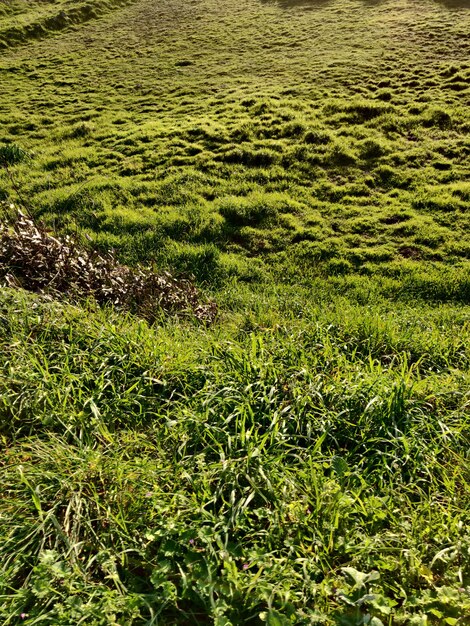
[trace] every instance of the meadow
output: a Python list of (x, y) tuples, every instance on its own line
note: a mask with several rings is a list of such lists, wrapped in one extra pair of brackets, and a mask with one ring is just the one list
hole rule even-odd
[(465, 0), (160, 0), (9, 1), (0, 5), (0, 206), (4, 222), (19, 207), (62, 237), (71, 235), (90, 251), (113, 251), (120, 263), (191, 278), (204, 298), (218, 303), (215, 321), (161, 311), (150, 319), (92, 299), (66, 298), (55, 292), (30, 293), (6, 280), (15, 267), (0, 267), (0, 424), (2, 497), (0, 501), (0, 620), (2, 624), (179, 625), (451, 625), (470, 625), (470, 436), (470, 3)]

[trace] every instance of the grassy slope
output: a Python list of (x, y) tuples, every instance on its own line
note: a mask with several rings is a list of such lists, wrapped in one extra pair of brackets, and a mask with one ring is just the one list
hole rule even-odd
[[(216, 255), (213, 272), (251, 274), (254, 264), (241, 261), (255, 255), (257, 267), (270, 255), (284, 264), (283, 251), (289, 250), (289, 258), (326, 263), (327, 273), (411, 271), (419, 260), (468, 266), (469, 248), (464, 234), (468, 228), (468, 117), (470, 69), (468, 62), (468, 11), (431, 2), (387, 3), (339, 2), (288, 6), (270, 2), (215, 3), (141, 2), (58, 37), (12, 50), (3, 58), (4, 94), (0, 112), (6, 139), (19, 140), (37, 154), (18, 174), (37, 210), (66, 223), (71, 220), (94, 232), (99, 244), (119, 247), (127, 257), (146, 259), (152, 255), (183, 269), (199, 255)], [(210, 247), (215, 241), (222, 256)]]
[[(26, 29), (71, 4), (11, 2), (0, 21), (0, 39), (8, 44), (1, 57), (0, 122), (4, 141), (14, 141), (33, 152), (32, 160), (11, 170), (37, 213), (63, 227), (85, 230), (99, 246), (114, 245), (126, 261), (155, 259), (162, 265), (193, 273), (217, 294), (222, 316), (213, 329), (165, 320), (155, 327), (91, 306), (81, 309), (3, 290), (0, 311), (0, 425), (5, 454), (0, 464), (5, 496), (0, 503), (0, 615), (3, 623), (96, 624), (367, 624), (467, 624), (470, 611), (470, 559), (468, 470), (469, 334), (468, 135), (470, 12), (465, 2), (234, 2), (138, 1), (58, 33)], [(17, 201), (7, 176), (0, 178), (2, 199)], [(107, 11), (114, 3), (95, 3)]]

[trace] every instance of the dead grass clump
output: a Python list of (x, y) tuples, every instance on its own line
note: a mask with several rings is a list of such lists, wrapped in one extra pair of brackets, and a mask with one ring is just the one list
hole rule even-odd
[(100, 305), (109, 303), (119, 308), (130, 311), (152, 322), (157, 318), (161, 311), (179, 314), (193, 314), (197, 319), (212, 323), (216, 314), (216, 306), (214, 302), (203, 303), (195, 286), (189, 280), (173, 278), (169, 273), (158, 274), (152, 269), (140, 267), (133, 268), (120, 264), (112, 254), (104, 255), (86, 249), (70, 236), (55, 237), (43, 226), (19, 211), (13, 220), (0, 222), (0, 279), (9, 285), (35, 292), (51, 292), (55, 295), (77, 297), (93, 297)]

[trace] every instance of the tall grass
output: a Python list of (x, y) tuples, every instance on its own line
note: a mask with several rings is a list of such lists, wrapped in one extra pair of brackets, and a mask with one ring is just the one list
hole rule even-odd
[(452, 307), (390, 310), (384, 302), (358, 317), (359, 307), (340, 299), (326, 307), (298, 294), (288, 311), (282, 307), (282, 292), (271, 296), (281, 302), (277, 309), (261, 304), (257, 328), (247, 326), (250, 296), (237, 289), (226, 295), (240, 311), (213, 330), (167, 322), (158, 327), (98, 310), (86, 311), (6, 291), (2, 297), (2, 385), (1, 430), (4, 443), (1, 565), (3, 624), (16, 624), (19, 614), (27, 614), (26, 622), (70, 623), (185, 624), (306, 623), (375, 624), (440, 622), (441, 618), (464, 624), (469, 607), (468, 466), (469, 407), (468, 376), (468, 317), (465, 310)]

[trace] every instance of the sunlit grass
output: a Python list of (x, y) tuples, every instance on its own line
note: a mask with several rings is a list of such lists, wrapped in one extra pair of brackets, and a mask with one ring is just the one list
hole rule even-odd
[[(367, 309), (338, 298), (326, 303), (298, 292), (278, 292), (268, 298), (233, 290), (225, 295), (234, 312), (212, 331), (169, 322), (155, 328), (108, 312), (82, 311), (5, 292), (2, 305), (3, 343), (2, 435), (7, 448), (4, 463), (2, 574), (8, 588), (1, 607), (4, 623), (13, 623), (21, 611), (61, 625), (74, 615), (108, 624), (111, 615), (126, 623), (147, 623), (159, 615), (162, 623), (200, 623), (207, 616), (216, 623), (260, 623), (259, 614), (295, 616), (295, 623), (342, 623), (369, 612), (386, 623), (390, 613), (398, 621), (437, 614), (465, 618), (469, 601), (465, 591), (453, 592), (468, 585), (467, 531), (468, 511), (468, 313), (455, 307), (391, 309), (385, 302)], [(374, 574), (367, 588), (370, 598), (358, 606), (347, 568)]]
[(470, 612), (469, 460), (470, 232), (469, 142), (470, 16), (467, 0), (417, 1), (308, 0), (176, 1), (12, 2), (0, 5), (0, 203), (26, 208), (58, 232), (79, 233), (90, 248), (113, 249), (124, 263), (150, 263), (193, 278), (218, 303), (219, 316), (212, 326), (160, 316), (151, 324), (92, 301), (77, 305), (4, 287), (0, 295), (0, 422), (2, 498), (0, 504), (0, 620), (1, 624), (199, 625), (466, 626)]

